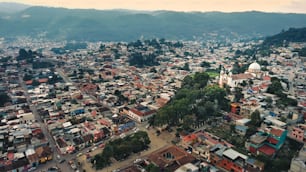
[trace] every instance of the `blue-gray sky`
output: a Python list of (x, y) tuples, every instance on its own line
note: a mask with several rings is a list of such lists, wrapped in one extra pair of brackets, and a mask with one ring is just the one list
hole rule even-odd
[(258, 11), (275, 12), (306, 13), (306, 0), (0, 0), (0, 2), (16, 2), (33, 5), (50, 6), (56, 7), (75, 8), (84, 8), (107, 9), (122, 9), (145, 10), (162, 10), (185, 11), (222, 11), (226, 12), (243, 11), (249, 11), (254, 10)]

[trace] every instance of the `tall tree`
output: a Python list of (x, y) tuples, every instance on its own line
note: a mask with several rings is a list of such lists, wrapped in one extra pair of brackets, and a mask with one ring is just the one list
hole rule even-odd
[(251, 124), (252, 124), (257, 127), (259, 127), (261, 123), (260, 112), (257, 110), (255, 110), (251, 115)]

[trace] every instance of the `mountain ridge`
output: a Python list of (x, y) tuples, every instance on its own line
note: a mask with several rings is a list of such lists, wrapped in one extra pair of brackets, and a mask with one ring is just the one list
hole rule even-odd
[(302, 27), (304, 28), (289, 28), (288, 30), (280, 32), (280, 33), (270, 36), (265, 39), (263, 43), (263, 46), (269, 47), (270, 46), (284, 46), (282, 45), (287, 44), (290, 42), (306, 42), (306, 27)]
[(286, 30), (292, 27), (306, 27), (306, 14), (284, 13), (270, 13), (254, 11), (244, 12), (233, 12), (229, 13), (221, 12), (182, 12), (161, 10), (157, 11), (141, 11), (119, 10), (72, 9), (49, 7), (42, 7), (34, 6), (12, 14), (0, 14), (0, 37), (7, 37), (28, 36), (37, 37), (38, 34), (45, 33), (47, 39), (58, 39), (84, 41), (127, 41), (139, 39), (141, 37), (149, 38), (160, 37), (158, 38), (191, 40), (198, 39), (207, 39), (216, 34), (219, 35), (216, 39), (227, 38), (238, 39), (239, 35), (245, 37), (255, 37), (271, 35), (278, 33), (282, 30)]
[(32, 7), (29, 5), (20, 3), (8, 2), (0, 2), (0, 12), (3, 13), (7, 13), (9, 14), (21, 11), (26, 9), (27, 8)]

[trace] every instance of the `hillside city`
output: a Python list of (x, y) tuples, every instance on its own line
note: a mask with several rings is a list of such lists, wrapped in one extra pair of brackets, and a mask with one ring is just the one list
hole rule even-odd
[(97, 171), (148, 172), (162, 171), (169, 172), (206, 172), (228, 171), (239, 172), (282, 171), (299, 172), (306, 171), (306, 123), (306, 63), (305, 42), (283, 42), (278, 46), (260, 49), (266, 40), (230, 41), (175, 41), (163, 39), (142, 39), (131, 42), (76, 42), (54, 41), (21, 37), (13, 41), (0, 39), (0, 171), (25, 171), (70, 172), (74, 171), (87, 172)]

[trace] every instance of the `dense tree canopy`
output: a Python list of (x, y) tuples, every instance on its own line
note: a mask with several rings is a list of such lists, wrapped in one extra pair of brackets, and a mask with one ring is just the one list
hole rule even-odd
[(263, 46), (284, 46), (282, 45), (287, 44), (290, 42), (305, 42), (306, 40), (306, 28), (290, 28), (289, 30), (285, 31), (282, 32), (273, 36), (267, 37), (263, 43)]
[(296, 106), (298, 104), (297, 100), (290, 98), (283, 92), (283, 88), (281, 84), (281, 80), (277, 78), (273, 77), (271, 80), (272, 84), (268, 87), (267, 92), (273, 94), (277, 95), (280, 99), (276, 101), (278, 105), (289, 106)]
[(19, 61), (20, 60), (27, 60), (28, 62), (32, 62), (34, 57), (40, 54), (36, 53), (38, 52), (34, 52), (31, 50), (26, 51), (25, 49), (20, 49), (19, 51), (19, 55), (15, 58)]
[(55, 66), (50, 62), (36, 61), (35, 60), (32, 64), (33, 69), (45, 68), (49, 68)]
[(137, 153), (145, 149), (147, 149), (151, 141), (150, 140), (147, 133), (143, 131), (140, 131), (132, 135), (127, 136), (123, 139), (121, 138), (111, 141), (107, 143), (102, 153), (97, 155), (93, 158), (92, 162), (96, 169), (101, 169), (109, 165), (110, 165), (111, 161), (110, 158), (114, 158), (117, 160), (121, 160), (125, 159), (133, 153)]
[(74, 51), (80, 49), (86, 49), (87, 47), (87, 43), (77, 42), (73, 42), (75, 43), (68, 43), (63, 47), (53, 48), (50, 50), (57, 54), (63, 54), (67, 52), (68, 51)]
[(147, 66), (154, 66), (159, 64), (156, 58), (156, 54), (151, 53), (149, 54), (143, 54), (139, 52), (136, 52), (132, 53), (129, 57), (129, 64), (132, 66), (142, 67)]
[(182, 88), (178, 90), (176, 94), (172, 100), (167, 105), (160, 109), (154, 119), (154, 125), (162, 125), (166, 124), (175, 125), (183, 124), (185, 128), (191, 125), (204, 120), (211, 116), (217, 115), (220, 109), (227, 110), (229, 106), (229, 101), (225, 98), (226, 94), (225, 90), (216, 85), (211, 85), (207, 86), (209, 81), (209, 77), (207, 73), (197, 73), (193, 76), (186, 76), (183, 81)]

